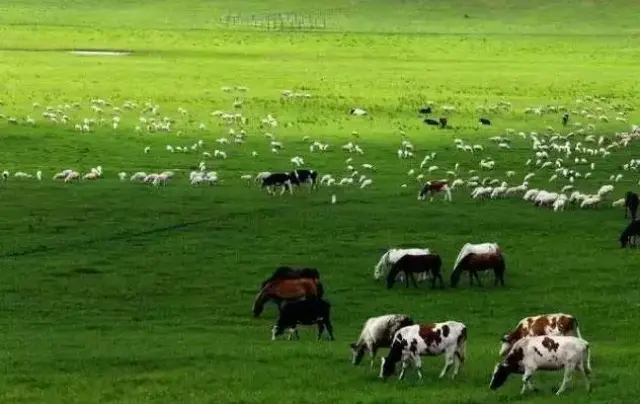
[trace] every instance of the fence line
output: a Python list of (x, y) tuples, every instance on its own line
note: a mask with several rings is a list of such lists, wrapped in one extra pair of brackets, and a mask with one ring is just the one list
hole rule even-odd
[(265, 13), (259, 14), (250, 13), (242, 14), (227, 14), (220, 17), (220, 23), (227, 27), (242, 27), (269, 30), (294, 30), (325, 29), (328, 21), (345, 9), (339, 8), (334, 9), (329, 9), (306, 11)]

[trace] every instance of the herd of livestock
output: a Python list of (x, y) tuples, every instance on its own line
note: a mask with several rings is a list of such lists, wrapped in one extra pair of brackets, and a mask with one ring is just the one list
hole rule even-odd
[[(495, 390), (504, 384), (510, 374), (522, 374), (522, 393), (535, 389), (530, 381), (536, 370), (564, 370), (563, 382), (555, 394), (560, 395), (566, 388), (574, 371), (580, 371), (584, 376), (586, 387), (590, 389), (591, 358), (589, 342), (582, 339), (577, 319), (571, 314), (557, 313), (532, 316), (521, 319), (514, 328), (502, 336), (498, 362), (493, 371), (489, 388)], [(351, 344), (353, 365), (358, 365), (368, 351), (373, 369), (377, 350), (388, 347), (388, 354), (381, 359), (379, 377), (384, 380), (396, 373), (398, 363), (401, 367), (398, 378), (403, 379), (406, 369), (413, 366), (421, 380), (422, 357), (444, 355), (445, 363), (439, 377), (443, 378), (452, 367), (451, 378), (455, 378), (466, 359), (467, 326), (461, 322), (452, 320), (435, 323), (419, 323), (406, 314), (387, 314), (367, 319), (357, 341)], [(288, 331), (288, 339), (295, 335), (299, 340), (297, 325), (318, 325), (318, 341), (326, 331), (330, 340), (334, 340), (330, 303), (324, 299), (324, 290), (318, 269), (308, 268), (296, 269), (280, 266), (262, 285), (253, 305), (253, 316), (259, 317), (266, 302), (273, 301), (278, 305), (279, 311), (276, 322), (272, 329), (272, 340)], [(387, 278), (387, 287), (391, 287), (397, 278), (404, 277), (407, 286), (410, 277), (416, 286), (414, 274), (421, 276), (430, 275), (434, 288), (437, 280), (444, 285), (440, 271), (441, 258), (427, 249), (390, 249), (383, 255), (374, 269), (374, 279)], [(451, 277), (451, 285), (455, 287), (462, 272), (468, 272), (471, 284), (474, 276), (480, 285), (478, 273), (493, 268), (496, 284), (504, 285), (505, 260), (497, 243), (465, 244), (456, 259)]]

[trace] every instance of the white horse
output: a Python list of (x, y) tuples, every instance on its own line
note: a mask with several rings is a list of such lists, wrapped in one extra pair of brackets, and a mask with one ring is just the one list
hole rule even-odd
[[(404, 255), (426, 255), (430, 254), (429, 249), (413, 248), (405, 249), (391, 248), (384, 253), (377, 264), (374, 268), (374, 279), (378, 280), (387, 275), (392, 266)], [(419, 283), (427, 279), (428, 279), (428, 273), (425, 272), (416, 274), (416, 278)], [(400, 281), (404, 281), (404, 271), (397, 274), (396, 280)]]
[(462, 248), (459, 253), (453, 266), (454, 271), (458, 265), (467, 255), (472, 254), (478, 254), (497, 253), (499, 249), (499, 245), (496, 243), (486, 243), (476, 244), (466, 243)]

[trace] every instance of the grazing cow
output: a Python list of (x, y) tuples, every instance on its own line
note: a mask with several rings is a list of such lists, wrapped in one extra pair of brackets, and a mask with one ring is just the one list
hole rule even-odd
[(447, 181), (429, 181), (424, 184), (418, 196), (418, 200), (425, 200), (430, 192), (432, 195), (439, 192), (444, 192), (444, 200), (452, 201), (450, 188), (448, 185)]
[(273, 194), (273, 187), (278, 186), (282, 187), (281, 195), (288, 189), (291, 195), (293, 192), (292, 186), (293, 180), (290, 174), (286, 173), (272, 173), (267, 176), (262, 178), (262, 183), (261, 187), (264, 188), (266, 187), (269, 194)]
[[(619, 239), (621, 246), (621, 248), (625, 248), (629, 244), (636, 246), (635, 240), (640, 236), (640, 220), (634, 220), (625, 228), (621, 234)], [(632, 239), (635, 241), (632, 243)]]
[(409, 278), (411, 278), (413, 284), (417, 289), (417, 284), (413, 274), (416, 273), (430, 273), (432, 281), (432, 288), (435, 288), (436, 279), (438, 279), (440, 283), (440, 287), (444, 289), (444, 282), (441, 273), (442, 260), (439, 255), (433, 254), (427, 254), (425, 255), (404, 255), (393, 265), (387, 276), (387, 288), (390, 289), (392, 287), (399, 272), (404, 272), (405, 284), (407, 288), (409, 285)]
[(316, 189), (318, 188), (318, 184), (317, 180), (318, 172), (314, 170), (302, 169), (296, 169), (289, 174), (293, 184), (298, 186), (302, 183), (309, 183), (310, 185), (309, 190)]
[(428, 114), (432, 113), (432, 108), (431, 106), (427, 106), (419, 109), (419, 113), (424, 114)]
[(431, 118), (426, 118), (425, 120), (424, 118), (424, 123), (425, 123), (430, 126), (438, 126), (440, 125), (439, 121)]
[(535, 336), (521, 339), (516, 343), (503, 361), (495, 366), (489, 388), (495, 390), (503, 385), (511, 373), (522, 374), (523, 384), (521, 394), (525, 393), (527, 389), (536, 391), (531, 382), (532, 375), (538, 370), (559, 370), (564, 369), (564, 375), (562, 383), (555, 395), (560, 395), (565, 389), (567, 384), (570, 380), (572, 372), (578, 369), (583, 373), (587, 390), (590, 391), (590, 383), (588, 375), (591, 374), (590, 351), (589, 343), (581, 338), (570, 336)]
[(479, 122), (483, 125), (491, 125), (491, 123), (489, 119), (481, 117), (479, 120)]
[[(391, 248), (384, 253), (374, 268), (374, 279), (377, 280), (388, 274), (394, 263), (398, 261), (401, 257), (407, 254), (414, 255), (425, 255), (430, 253), (429, 249), (412, 248), (406, 249)], [(418, 281), (426, 280), (426, 273), (418, 275)], [(397, 279), (403, 282), (404, 278), (404, 273), (400, 272)]]
[(632, 214), (631, 215), (632, 221), (635, 221), (637, 217), (637, 212), (640, 201), (639, 196), (635, 193), (630, 191), (626, 193), (624, 202), (625, 206), (625, 218), (628, 218), (628, 213)]
[(402, 314), (390, 314), (370, 318), (366, 321), (357, 342), (350, 344), (352, 352), (352, 365), (358, 365), (361, 361), (368, 350), (371, 358), (370, 368), (373, 368), (376, 355), (379, 348), (389, 348), (396, 332), (404, 327), (415, 324), (415, 323), (408, 315)]
[(498, 285), (499, 282), (504, 287), (504, 273), (506, 268), (505, 261), (503, 254), (497, 243), (491, 243), (473, 244), (467, 243), (462, 248), (456, 260), (451, 276), (451, 286), (456, 287), (463, 271), (469, 271), (470, 285), (473, 285), (474, 276), (479, 286), (482, 286), (478, 275), (478, 271), (484, 271), (492, 268), (494, 272), (494, 284)]
[(317, 324), (318, 328), (318, 334), (317, 339), (320, 340), (325, 329), (326, 328), (330, 340), (334, 340), (333, 329), (330, 318), (331, 305), (328, 301), (320, 299), (313, 299), (311, 300), (300, 300), (285, 303), (280, 310), (276, 323), (273, 327), (272, 332), (272, 340), (274, 340), (288, 329), (290, 332), (288, 339), (291, 339), (292, 334), (296, 334), (296, 339), (299, 339), (297, 325), (310, 325)]
[(562, 313), (556, 313), (554, 314), (549, 314), (526, 317), (519, 321), (515, 328), (504, 335), (501, 340), (500, 356), (506, 355), (515, 343), (521, 339), (530, 336), (551, 335), (549, 336), (566, 335), (576, 336), (582, 339), (577, 319), (573, 315)]
[(421, 356), (432, 356), (445, 355), (445, 365), (438, 377), (443, 378), (450, 367), (454, 365), (452, 380), (458, 374), (460, 366), (465, 360), (465, 355), (467, 335), (467, 328), (463, 323), (451, 321), (426, 325), (418, 324), (404, 327), (395, 334), (388, 356), (382, 359), (379, 377), (385, 380), (395, 372), (396, 363), (402, 361), (402, 369), (398, 380), (403, 378), (406, 369), (412, 362), (417, 371), (418, 377), (422, 380), (421, 364)]

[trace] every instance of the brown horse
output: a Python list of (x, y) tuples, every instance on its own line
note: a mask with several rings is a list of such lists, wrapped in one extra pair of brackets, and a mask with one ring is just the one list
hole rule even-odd
[(477, 254), (472, 253), (463, 258), (451, 273), (451, 286), (456, 287), (459, 281), (462, 271), (468, 271), (469, 273), (470, 285), (473, 285), (473, 280), (474, 276), (479, 286), (482, 286), (477, 272), (493, 269), (495, 277), (495, 286), (499, 283), (504, 287), (504, 274), (506, 267), (504, 257), (501, 251), (499, 249), (497, 253)]
[(303, 299), (314, 299), (318, 297), (318, 284), (316, 280), (308, 278), (299, 278), (297, 279), (275, 279), (264, 286), (255, 298), (253, 306), (253, 313), (254, 317), (258, 317), (262, 312), (266, 303), (270, 300), (275, 301), (279, 306), (284, 301), (293, 301)]
[(405, 286), (409, 288), (409, 278), (411, 278), (414, 287), (418, 287), (413, 273), (431, 273), (431, 280), (432, 288), (435, 288), (436, 279), (438, 279), (441, 288), (444, 288), (444, 282), (441, 273), (442, 260), (439, 255), (434, 254), (418, 255), (412, 255), (406, 254), (394, 263), (387, 276), (387, 288), (390, 289), (392, 287), (399, 272), (404, 272)]

